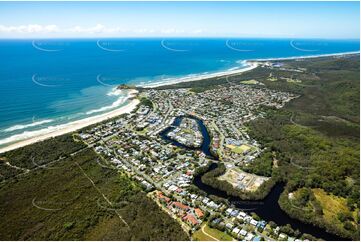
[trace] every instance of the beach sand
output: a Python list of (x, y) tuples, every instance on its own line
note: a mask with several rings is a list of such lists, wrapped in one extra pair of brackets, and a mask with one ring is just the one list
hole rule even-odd
[[(120, 115), (125, 113), (129, 113), (134, 110), (139, 103), (139, 99), (131, 99), (128, 104), (115, 110), (102, 114), (75, 121), (65, 124), (54, 126), (48, 133), (42, 134), (37, 136), (22, 140), (4, 147), (0, 149), (0, 153), (12, 150), (41, 141), (75, 131), (90, 125), (101, 122), (106, 120)], [(132, 98), (139, 92), (135, 90), (130, 90), (129, 94)]]
[(248, 71), (252, 70), (258, 67), (259, 63), (256, 61), (245, 61), (246, 65), (248, 66), (240, 69), (223, 71), (209, 74), (199, 75), (195, 77), (176, 78), (173, 80), (159, 83), (155, 83), (142, 85), (137, 85), (137, 86), (145, 88), (156, 88), (156, 87), (172, 85), (180, 83), (187, 82), (198, 81), (211, 78), (223, 77), (224, 76), (239, 74)]
[[(132, 99), (129, 104), (125, 106), (107, 113), (95, 116), (72, 122), (54, 127), (54, 129), (45, 134), (41, 134), (37, 136), (22, 140), (4, 147), (0, 149), (0, 153), (1, 153), (31, 144), (40, 141), (53, 137), (76, 131), (77, 130), (85, 127), (120, 115), (124, 113), (128, 113), (135, 109), (139, 102), (140, 101), (136, 99)], [(211, 74), (200, 75), (196, 77), (178, 78), (172, 81), (163, 82), (159, 83), (155, 83), (147, 85), (138, 85), (141, 87), (148, 88), (152, 88), (186, 82), (199, 81), (204, 79), (220, 77), (238, 74), (255, 69), (264, 61), (276, 61), (296, 59), (304, 59), (337, 56), (351, 55), (361, 53), (358, 51), (356, 52), (348, 52), (333, 54), (326, 54), (306, 56), (279, 58), (257, 59), (246, 61), (247, 67), (241, 69), (231, 70), (224, 71)], [(135, 96), (138, 91), (136, 90), (130, 90), (130, 96)]]
[(312, 55), (287, 57), (274, 58), (256, 59), (246, 60), (242, 61), (246, 64), (246, 67), (238, 69), (232, 70), (233, 69), (214, 73), (204, 74), (198, 75), (194, 77), (190, 77), (176, 78), (173, 80), (169, 80), (162, 82), (146, 84), (141, 85), (137, 85), (137, 87), (150, 88), (155, 88), (163, 86), (173, 85), (175, 84), (187, 82), (198, 81), (211, 78), (215, 78), (234, 75), (244, 73), (242, 72), (250, 71), (256, 68), (261, 64), (266, 61), (275, 61), (305, 59), (317, 58), (326, 57), (333, 57), (349, 55), (360, 54), (360, 51), (354, 51), (352, 52), (348, 52), (329, 54)]

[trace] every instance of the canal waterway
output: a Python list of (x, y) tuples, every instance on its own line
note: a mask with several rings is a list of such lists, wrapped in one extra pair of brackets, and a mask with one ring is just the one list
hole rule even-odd
[[(296, 219), (291, 218), (290, 216), (281, 209), (278, 203), (279, 198), (284, 189), (284, 184), (278, 183), (273, 187), (268, 195), (262, 200), (253, 201), (255, 200), (246, 201), (234, 196), (230, 196), (224, 191), (212, 187), (202, 182), (202, 174), (194, 177), (193, 184), (209, 195), (214, 195), (226, 199), (237, 208), (247, 212), (254, 212), (262, 219), (266, 221), (273, 221), (278, 225), (285, 225), (290, 224), (293, 229), (298, 230), (302, 233), (306, 233), (314, 236), (314, 237), (323, 239), (329, 241), (341, 241), (345, 239), (327, 232), (323, 229), (312, 225), (304, 223)], [(181, 116), (176, 118), (171, 127), (167, 128), (162, 132), (160, 134), (163, 139), (179, 147), (195, 150), (200, 150), (212, 159), (217, 160), (210, 151), (210, 144), (211, 140), (207, 129), (202, 120), (192, 116), (185, 116), (196, 120), (204, 138), (201, 147), (197, 148), (192, 147), (188, 147), (168, 137), (167, 133), (179, 126), (184, 116)], [(209, 167), (208, 171), (214, 170), (219, 166), (215, 161)]]

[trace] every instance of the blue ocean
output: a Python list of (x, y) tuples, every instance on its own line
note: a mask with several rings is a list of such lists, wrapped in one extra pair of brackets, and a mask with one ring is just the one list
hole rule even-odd
[(127, 104), (127, 92), (114, 90), (117, 84), (130, 84), (144, 86), (160, 83), (169, 83), (184, 79), (244, 68), (245, 60), (323, 55), (339, 53), (358, 52), (360, 44), (359, 40), (271, 39), (177, 39), (159, 39), (155, 38), (139, 39), (54, 39), (32, 40), (0, 40), (0, 147), (4, 146), (26, 138), (33, 137), (47, 131), (50, 127), (54, 127), (78, 120), (108, 112)]

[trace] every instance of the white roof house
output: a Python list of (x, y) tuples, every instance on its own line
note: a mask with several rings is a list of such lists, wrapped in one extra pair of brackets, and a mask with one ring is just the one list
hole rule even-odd
[(247, 235), (247, 231), (243, 229), (239, 232), (240, 235), (245, 236)]

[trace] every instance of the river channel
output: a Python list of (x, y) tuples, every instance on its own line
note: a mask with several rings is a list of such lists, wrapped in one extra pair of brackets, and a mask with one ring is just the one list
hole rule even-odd
[[(202, 182), (201, 175), (197, 175), (193, 181), (194, 185), (209, 195), (213, 195), (227, 199), (232, 204), (237, 208), (247, 212), (254, 212), (262, 219), (266, 221), (273, 221), (278, 225), (283, 225), (290, 224), (293, 229), (297, 229), (302, 233), (306, 233), (314, 236), (314, 237), (323, 239), (329, 241), (339, 241), (346, 240), (342, 238), (327, 232), (323, 229), (300, 221), (292, 218), (285, 213), (280, 207), (278, 203), (279, 198), (284, 189), (284, 185), (280, 183), (276, 184), (271, 190), (269, 194), (262, 200), (252, 201), (254, 200), (248, 201), (242, 200), (238, 197), (230, 196), (224, 191), (214, 188)], [(181, 116), (176, 118), (171, 127), (167, 128), (162, 132), (160, 134), (163, 139), (179, 147), (187, 149), (195, 149), (200, 150), (212, 159), (217, 160), (211, 153), (209, 148), (211, 140), (207, 129), (202, 120), (199, 119), (192, 116), (187, 116), (188, 118), (192, 118), (197, 121), (198, 124), (203, 136), (203, 142), (200, 148), (190, 148), (168, 137), (167, 133), (179, 126), (184, 116)], [(210, 165), (208, 172), (217, 168), (218, 164), (215, 162)]]

